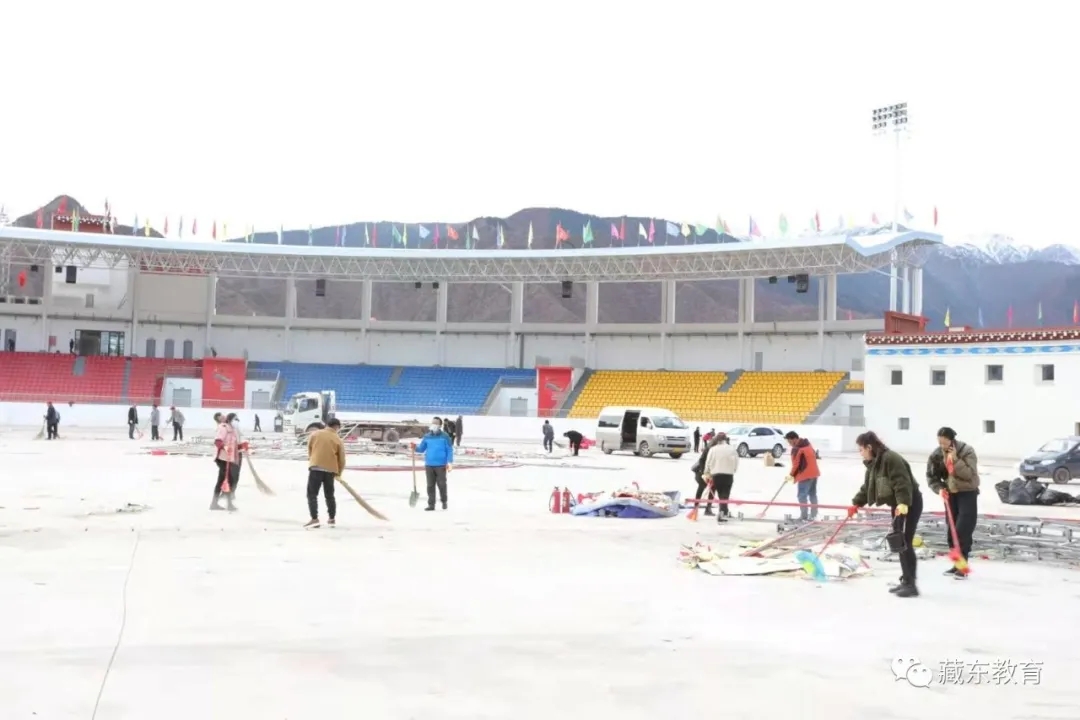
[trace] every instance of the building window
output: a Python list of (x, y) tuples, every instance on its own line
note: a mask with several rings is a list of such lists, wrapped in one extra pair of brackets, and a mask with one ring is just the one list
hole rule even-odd
[(193, 360), (193, 341), (189, 340), (184, 340), (182, 347), (182, 355), (183, 359), (188, 360)]
[(931, 384), (935, 386), (942, 386), (946, 385), (946, 371), (943, 369), (931, 369)]
[(1003, 369), (1003, 365), (986, 365), (986, 383), (996, 383), (1003, 382), (1003, 378), (1004, 374)]
[(994, 420), (984, 420), (983, 422), (984, 434), (994, 434), (996, 431), (996, 424)]
[(156, 340), (153, 338), (147, 338), (145, 348), (145, 357), (152, 358), (156, 357)]
[(164, 350), (163, 357), (166, 359), (174, 359), (175, 355), (175, 345), (173, 339), (166, 339), (164, 342)]
[(1055, 366), (1051, 364), (1038, 365), (1038, 373), (1037, 377), (1040, 382), (1045, 383), (1052, 383), (1055, 379)]
[(903, 384), (903, 371), (898, 369), (892, 369), (891, 372), (891, 385), (897, 386)]
[(910, 429), (910, 419), (906, 417), (902, 417), (898, 419), (898, 430), (906, 431)]

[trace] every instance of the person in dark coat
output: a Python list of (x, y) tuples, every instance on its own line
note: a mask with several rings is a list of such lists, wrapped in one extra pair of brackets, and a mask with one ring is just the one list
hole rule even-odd
[(59, 414), (51, 401), (47, 403), (47, 411), (45, 417), (45, 421), (47, 433), (47, 439), (58, 439), (58, 427), (60, 419)]
[(549, 453), (553, 452), (554, 438), (554, 428), (546, 418), (542, 427), (544, 449)]
[(899, 554), (902, 574), (900, 584), (889, 591), (900, 597), (917, 597), (919, 593), (916, 586), (917, 562), (913, 541), (923, 506), (923, 498), (906, 459), (888, 448), (873, 431), (869, 431), (857, 436), (856, 442), (866, 469), (863, 484), (852, 500), (852, 504), (848, 511), (848, 518), (854, 517), (859, 507), (888, 505), (892, 512), (894, 532), (902, 532), (904, 540), (904, 548)]
[[(926, 479), (932, 491), (940, 495), (951, 511), (959, 544), (959, 551), (965, 560), (969, 560), (977, 518), (980, 481), (977, 456), (973, 447), (956, 439), (956, 431), (949, 427), (942, 427), (936, 435), (940, 446), (929, 456), (926, 472)], [(960, 579), (967, 577), (953, 566), (945, 574)], [(946, 535), (949, 548), (953, 547), (953, 534), (949, 531)]]
[(700, 427), (696, 427), (693, 434), (693, 449), (695, 453), (699, 451), (699, 447), (701, 439), (701, 434)]
[(259, 415), (255, 413), (254, 418), (254, 423), (253, 432), (262, 432), (261, 423)]
[(700, 501), (707, 487), (709, 491), (707, 498), (710, 502), (706, 504), (704, 514), (708, 516), (714, 515), (713, 506), (711, 502), (714, 499), (715, 490), (704, 473), (707, 457), (713, 443), (711, 441), (705, 443), (701, 451), (699, 458), (691, 468), (694, 475), (697, 486), (695, 499)]
[(584, 439), (582, 434), (574, 430), (571, 430), (563, 434), (568, 440), (573, 456), (578, 456), (582, 441)]
[(454, 441), (457, 431), (456, 423), (448, 418), (443, 421), (443, 432), (453, 446)]
[(139, 420), (136, 406), (132, 404), (129, 408), (127, 416), (127, 420), (129, 428), (129, 439), (134, 439)]
[(455, 443), (456, 447), (460, 447), (463, 430), (463, 418), (460, 414), (456, 419), (455, 424)]

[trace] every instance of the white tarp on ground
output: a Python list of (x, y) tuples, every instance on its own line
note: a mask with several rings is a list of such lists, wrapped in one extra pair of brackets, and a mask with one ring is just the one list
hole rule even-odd
[[(741, 546), (724, 553), (699, 542), (692, 546), (683, 546), (679, 560), (688, 567), (698, 569), (711, 575), (729, 575), (742, 576), (793, 573), (806, 574), (802, 564), (796, 559), (794, 551), (767, 558), (743, 556), (744, 552), (752, 546)], [(870, 567), (865, 561), (861, 549), (850, 545), (835, 544), (830, 546), (820, 558), (826, 576), (833, 579), (844, 579), (870, 573)], [(805, 548), (816, 554), (822, 549), (818, 547)]]

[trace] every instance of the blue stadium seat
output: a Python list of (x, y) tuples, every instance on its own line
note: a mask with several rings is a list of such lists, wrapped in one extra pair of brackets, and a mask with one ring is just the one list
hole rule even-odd
[(364, 410), (374, 412), (440, 412), (447, 415), (478, 414), (491, 391), (500, 380), (526, 381), (535, 380), (535, 369), (432, 367), (403, 367), (395, 386), (389, 384), (396, 368), (392, 366), (375, 366), (261, 362), (251, 362), (248, 367), (254, 370), (267, 370), (280, 372), (284, 385), (284, 399), (297, 392), (327, 390), (336, 391), (339, 410)]

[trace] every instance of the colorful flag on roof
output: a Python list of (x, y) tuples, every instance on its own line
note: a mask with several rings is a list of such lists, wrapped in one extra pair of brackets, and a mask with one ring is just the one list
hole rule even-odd
[(531, 249), (533, 245), (534, 235), (533, 224), (530, 220), (528, 231), (527, 242), (527, 248)]
[(1006, 317), (1007, 324), (1007, 328), (1012, 328), (1013, 324), (1014, 314), (1013, 307), (1010, 305), (1007, 310)]
[(440, 243), (440, 225), (435, 223), (434, 230), (434, 235), (433, 246), (437, 249)]
[(145, 237), (150, 237), (151, 233), (151, 227), (148, 217), (144, 223), (144, 233)]
[(648, 241), (649, 236), (647, 231), (643, 223), (639, 222), (639, 227), (638, 231), (639, 243), (640, 246), (640, 239), (644, 239)]
[(625, 243), (626, 241), (626, 219), (625, 217), (621, 220), (620, 227), (620, 232), (619, 236), (620, 242)]
[(649, 224), (647, 240), (649, 244), (655, 244), (655, 224), (653, 219), (650, 219), (650, 224)]
[(279, 228), (277, 234), (277, 245), (283, 245), (283, 226), (279, 224)]
[(667, 220), (666, 225), (666, 236), (671, 237), (677, 237), (679, 233), (679, 229), (677, 225)]
[(561, 222), (557, 224), (556, 233), (556, 247), (561, 247), (562, 243), (569, 240), (569, 233), (562, 227)]
[(430, 232), (425, 226), (422, 225), (418, 226), (419, 239), (424, 240), (430, 236)]
[(977, 318), (978, 327), (983, 328), (985, 327), (982, 308), (981, 309), (981, 305), (978, 309)]
[(477, 226), (472, 227), (471, 239), (475, 247), (478, 243), (480, 239)]
[(788, 222), (785, 214), (781, 214), (779, 220), (779, 228), (782, 235), (787, 235), (789, 227)]
[(936, 208), (936, 205), (933, 209), (933, 226), (936, 228), (938, 224), (938, 219), (939, 219), (937, 206)]
[(392, 238), (395, 245), (403, 245), (403, 238), (401, 233), (396, 225), (392, 225)]
[(71, 218), (71, 224), (73, 232), (78, 232), (79, 230), (80, 219), (79, 216), (78, 208), (75, 208), (72, 213)]
[(1041, 301), (1039, 301), (1037, 309), (1037, 315), (1038, 323), (1040, 327), (1043, 325), (1043, 310)]
[(905, 220), (905, 222), (911, 223), (915, 218), (913, 214), (909, 212), (909, 210), (905, 207), (903, 211)]
[(950, 308), (947, 307), (944, 318), (944, 324), (946, 328), (951, 328), (951, 313)]
[(132, 226), (132, 230), (131, 234), (136, 235), (139, 227), (139, 223), (138, 216), (136, 215), (133, 222)]
[(452, 226), (447, 226), (447, 236), (448, 240), (456, 241), (460, 239), (457, 230)]
[(610, 238), (614, 241), (619, 239), (619, 230), (617, 225), (616, 225), (613, 220), (610, 224)]
[(500, 249), (504, 248), (505, 243), (504, 227), (500, 222), (497, 229), (497, 248)]
[(367, 224), (365, 222), (364, 229), (364, 235), (365, 247), (371, 247), (371, 239), (369, 229)]
[(313, 228), (309, 223), (308, 236), (308, 246), (313, 246)]
[(749, 237), (761, 237), (761, 231), (753, 217), (751, 215), (749, 225)]

